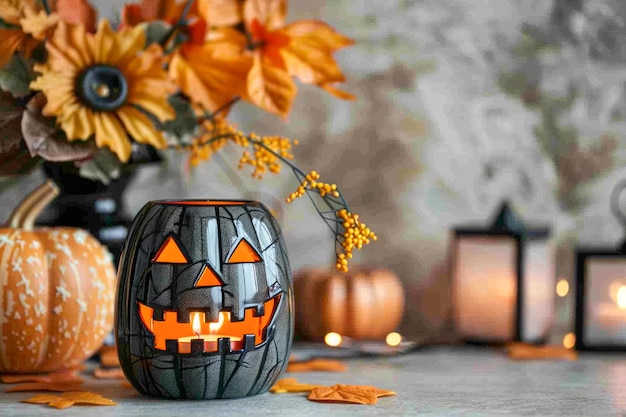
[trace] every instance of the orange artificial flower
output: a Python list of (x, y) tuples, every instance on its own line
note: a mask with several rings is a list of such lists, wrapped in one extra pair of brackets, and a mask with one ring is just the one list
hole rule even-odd
[(194, 104), (198, 104), (206, 111), (211, 112), (223, 107), (236, 96), (246, 97), (246, 77), (250, 67), (250, 57), (244, 53), (245, 43), (245, 35), (233, 29), (225, 28), (219, 33), (223, 36), (204, 41), (204, 31), (192, 38), (189, 42), (182, 44), (174, 53), (169, 66), (169, 73), (171, 78), (190, 99)]
[(40, 42), (33, 38), (19, 27), (21, 20), (25, 18), (25, 13), (36, 14), (38, 10), (37, 6), (33, 0), (0, 0), (0, 18), (4, 22), (17, 28), (0, 28), (0, 68), (4, 67), (11, 59), (16, 51), (23, 53), (27, 56), (30, 56), (31, 52)]
[(64, 22), (78, 25), (83, 24), (87, 32), (93, 33), (96, 29), (97, 13), (88, 0), (55, 0), (53, 9), (61, 18)]
[(245, 0), (243, 13), (246, 29), (251, 38), (254, 60), (248, 76), (248, 92), (251, 102), (271, 112), (284, 116), (289, 112), (297, 90), (291, 77), (297, 77), (301, 82), (320, 86), (340, 98), (350, 99), (354, 97), (331, 86), (339, 82), (344, 82), (345, 78), (333, 57), (333, 53), (340, 48), (351, 45), (354, 41), (340, 34), (327, 24), (318, 20), (302, 20), (284, 26), (284, 20), (286, 13), (286, 0)]
[(15, 52), (20, 52), (29, 57), (33, 49), (42, 41), (51, 35), (59, 20), (63, 20), (69, 23), (85, 25), (89, 31), (95, 30), (96, 12), (87, 0), (57, 0), (54, 4), (54, 13), (49, 14), (37, 3), (33, 0), (0, 0), (0, 19), (17, 28), (0, 28), (0, 68), (7, 64)]
[(47, 103), (43, 110), (43, 115), (55, 117), (69, 140), (86, 140), (95, 135), (96, 146), (110, 148), (122, 162), (128, 161), (131, 151), (129, 136), (137, 142), (150, 144), (160, 149), (165, 148), (167, 144), (162, 132), (155, 127), (148, 114), (162, 122), (173, 119), (175, 115), (174, 109), (168, 104), (167, 97), (171, 90), (163, 64), (161, 48), (154, 43), (145, 50), (145, 31), (140, 27), (113, 32), (106, 19), (101, 21), (95, 34), (87, 33), (83, 25), (71, 25), (61, 21), (58, 25), (53, 37), (45, 43), (48, 56), (47, 63), (35, 66), (35, 71), (42, 74), (30, 84), (32, 89), (41, 90), (47, 98)]
[(23, 15), (23, 9), (28, 8), (34, 9), (36, 7), (35, 0), (0, 0), (0, 19), (5, 23), (11, 25), (19, 25), (19, 22)]

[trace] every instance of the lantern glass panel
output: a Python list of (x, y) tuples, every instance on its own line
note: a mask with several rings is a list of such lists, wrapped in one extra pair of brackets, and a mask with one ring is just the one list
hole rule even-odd
[(585, 297), (583, 329), (583, 344), (590, 346), (622, 346), (626, 345), (626, 258), (598, 258), (588, 257), (585, 263)]
[(454, 265), (454, 299), (456, 327), (461, 336), (467, 339), (498, 341), (510, 340), (514, 338), (516, 325), (517, 283), (517, 259), (519, 240), (510, 235), (465, 235), (458, 235), (456, 241), (456, 257)]
[(544, 339), (550, 330), (553, 323), (554, 313), (554, 294), (556, 270), (554, 247), (551, 241), (543, 239), (528, 239), (525, 244), (523, 262), (522, 299), (522, 310), (524, 314), (521, 324), (521, 339), (527, 341), (536, 341)]

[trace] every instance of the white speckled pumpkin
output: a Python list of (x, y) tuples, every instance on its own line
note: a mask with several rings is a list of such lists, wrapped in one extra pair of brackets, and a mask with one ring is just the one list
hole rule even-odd
[(33, 229), (34, 220), (42, 209), (59, 193), (55, 183), (47, 182), (26, 197), (10, 217), (7, 225), (0, 228), (0, 372), (23, 373), (51, 371), (77, 365), (92, 355), (101, 347), (105, 337), (112, 329), (114, 312), (115, 282), (115, 271), (109, 252), (92, 236), (82, 229), (63, 227)]

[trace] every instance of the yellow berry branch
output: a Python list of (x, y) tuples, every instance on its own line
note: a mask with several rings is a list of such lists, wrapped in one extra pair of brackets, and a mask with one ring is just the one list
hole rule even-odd
[[(375, 233), (359, 220), (359, 215), (351, 212), (337, 185), (320, 181), (320, 176), (315, 170), (307, 174), (293, 163), (292, 147), (298, 142), (279, 136), (271, 136), (261, 137), (253, 133), (245, 135), (221, 119), (207, 117), (202, 124), (203, 132), (189, 144), (181, 147), (190, 152), (190, 164), (197, 165), (200, 161), (210, 159), (213, 154), (230, 142), (245, 148), (252, 148), (252, 151), (244, 151), (239, 161), (238, 169), (243, 169), (247, 164), (253, 168), (252, 177), (261, 179), (266, 172), (278, 174), (281, 168), (281, 163), (288, 165), (300, 182), (299, 186), (285, 199), (288, 204), (306, 194), (319, 214), (335, 236), (336, 268), (342, 272), (348, 271), (348, 260), (352, 258), (354, 249), (359, 249), (377, 239)], [(319, 202), (315, 201), (314, 195), (318, 196), (329, 209), (325, 210), (320, 208)]]

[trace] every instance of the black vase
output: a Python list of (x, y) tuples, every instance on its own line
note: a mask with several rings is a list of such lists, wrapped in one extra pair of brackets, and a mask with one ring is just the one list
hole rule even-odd
[(90, 180), (79, 175), (78, 169), (73, 162), (66, 162), (60, 163), (48, 162), (44, 163), (43, 168), (46, 176), (54, 181), (60, 188), (60, 194), (49, 207), (49, 218), (42, 225), (78, 227), (87, 230), (103, 244), (107, 246), (113, 257), (114, 265), (118, 265), (122, 246), (127, 235), (132, 219), (126, 216), (123, 198), (128, 187), (141, 167), (147, 164), (158, 163), (162, 160), (154, 148), (143, 145), (134, 146), (130, 161), (127, 165), (123, 165), (119, 177), (111, 181), (108, 185), (96, 180)]

